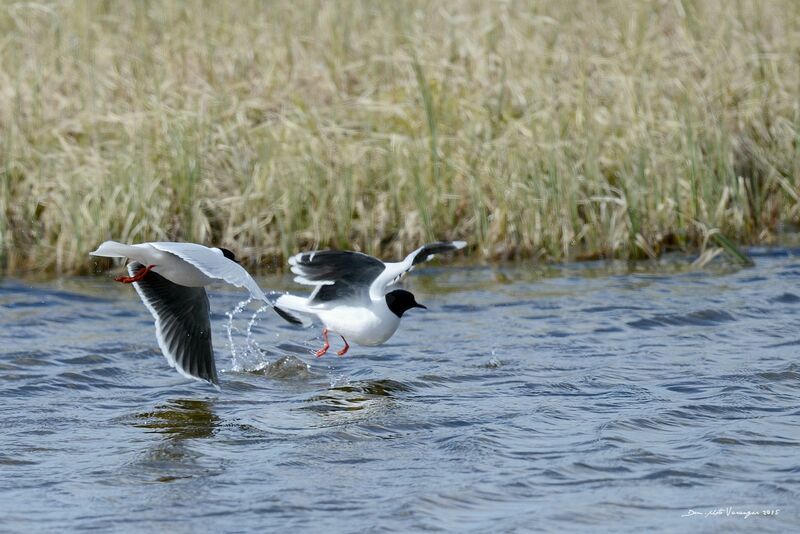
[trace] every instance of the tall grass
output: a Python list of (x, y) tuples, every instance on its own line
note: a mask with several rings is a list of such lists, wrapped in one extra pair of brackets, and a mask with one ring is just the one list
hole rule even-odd
[(274, 267), (299, 248), (348, 247), (394, 256), (432, 238), (465, 238), (476, 255), (488, 258), (530, 257), (547, 260), (654, 256), (669, 248), (697, 248), (719, 232), (733, 242), (770, 242), (781, 223), (800, 223), (800, 3), (793, 0), (547, 2), (421, 1), (129, 2), (68, 0), (56, 2), (0, 2), (0, 252), (5, 270), (81, 272), (92, 268), (86, 252), (108, 237), (128, 242), (175, 239), (220, 244), (237, 250), (251, 266)]

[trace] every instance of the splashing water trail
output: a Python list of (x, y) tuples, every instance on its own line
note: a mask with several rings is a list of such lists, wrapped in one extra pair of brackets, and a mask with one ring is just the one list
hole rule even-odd
[(259, 345), (252, 337), (252, 329), (257, 319), (258, 315), (271, 308), (273, 306), (270, 304), (264, 304), (253, 313), (248, 324), (246, 331), (246, 340), (245, 340), (248, 351), (259, 351), (262, 349)]
[[(236, 347), (233, 338), (233, 330), (240, 331), (233, 324), (234, 315), (235, 316), (242, 312), (247, 305), (253, 300), (251, 296), (249, 298), (240, 302), (230, 311), (226, 313), (228, 320), (226, 327), (229, 346), (231, 354), (232, 364), (233, 370), (240, 370), (242, 366), (237, 357)], [(249, 327), (248, 329), (248, 336), (249, 334)]]

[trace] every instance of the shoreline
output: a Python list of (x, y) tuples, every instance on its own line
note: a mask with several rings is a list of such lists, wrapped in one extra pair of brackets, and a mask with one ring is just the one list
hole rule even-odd
[[(422, 265), (436, 268), (443, 267), (450, 269), (478, 268), (517, 269), (528, 267), (535, 270), (558, 271), (572, 266), (601, 268), (627, 265), (631, 272), (638, 271), (641, 266), (646, 271), (651, 268), (657, 271), (664, 266), (679, 266), (679, 271), (692, 270), (702, 270), (708, 267), (726, 266), (737, 269), (750, 267), (762, 256), (770, 256), (780, 253), (795, 254), (800, 258), (800, 232), (792, 232), (779, 235), (773, 243), (739, 246), (739, 251), (754, 263), (744, 264), (736, 257), (727, 253), (720, 247), (709, 248), (705, 253), (698, 250), (693, 251), (673, 250), (667, 251), (656, 257), (634, 258), (610, 258), (606, 257), (584, 258), (572, 258), (568, 260), (550, 261), (536, 261), (531, 258), (503, 259), (489, 260), (462, 252), (459, 257), (440, 256), (433, 263)], [(14, 272), (2, 272), (0, 279), (41, 283), (64, 280), (110, 276), (116, 269), (121, 271), (122, 267), (109, 258), (91, 257), (87, 255), (87, 268), (76, 272), (63, 273), (59, 276), (47, 271)], [(255, 266), (241, 263), (254, 278), (264, 278), (283, 277), (291, 275), (287, 263), (275, 261)], [(398, 258), (382, 257), (389, 262)]]

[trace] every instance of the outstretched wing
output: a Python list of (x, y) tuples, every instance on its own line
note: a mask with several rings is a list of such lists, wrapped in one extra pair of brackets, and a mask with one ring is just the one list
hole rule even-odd
[[(201, 287), (187, 287), (176, 284), (150, 270), (141, 281), (133, 283), (134, 287), (142, 300), (155, 319), (156, 337), (160, 348), (170, 365), (185, 377), (207, 381), (215, 385), (218, 384), (211, 337), (209, 303), (205, 289)], [(137, 262), (130, 262), (127, 267), (131, 277), (145, 267)]]
[(223, 254), (202, 245), (191, 243), (161, 242), (148, 243), (155, 248), (175, 255), (197, 268), (208, 277), (218, 279), (235, 286), (247, 289), (253, 298), (268, 302), (266, 296), (246, 270), (237, 263), (227, 258)]
[(374, 281), (371, 285), (369, 290), (371, 299), (378, 299), (383, 298), (387, 287), (399, 281), (405, 274), (413, 269), (417, 265), (431, 259), (437, 254), (458, 250), (466, 247), (466, 242), (462, 241), (455, 241), (453, 242), (438, 242), (424, 245), (411, 253), (403, 261), (395, 263), (385, 263), (385, 269)]
[(295, 281), (302, 284), (318, 286), (309, 298), (309, 304), (319, 304), (335, 300), (356, 301), (369, 298), (369, 287), (385, 269), (385, 264), (376, 258), (359, 252), (327, 250), (299, 253), (289, 260), (292, 272), (296, 274)]

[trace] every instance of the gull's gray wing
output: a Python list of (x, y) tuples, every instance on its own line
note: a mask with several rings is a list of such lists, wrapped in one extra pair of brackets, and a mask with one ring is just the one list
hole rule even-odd
[[(151, 270), (141, 281), (132, 283), (138, 294), (155, 319), (156, 335), (159, 346), (167, 360), (180, 374), (188, 378), (204, 380), (217, 386), (218, 380), (213, 351), (210, 324), (210, 312), (207, 294), (203, 287), (188, 287), (175, 284)], [(145, 266), (137, 262), (128, 263), (128, 271), (132, 277)]]
[(335, 300), (356, 301), (369, 299), (369, 287), (385, 269), (385, 264), (376, 258), (362, 253), (349, 251), (323, 250), (297, 254), (289, 260), (292, 272), (296, 274), (295, 281), (302, 284), (318, 286), (309, 298), (309, 305), (319, 304)]
[(375, 279), (370, 288), (370, 295), (372, 299), (384, 298), (387, 287), (399, 281), (405, 274), (413, 269), (417, 265), (431, 259), (437, 254), (458, 250), (463, 248), (467, 245), (465, 241), (455, 241), (453, 242), (438, 242), (424, 245), (414, 251), (406, 257), (403, 261), (394, 263), (386, 263), (384, 271)]

